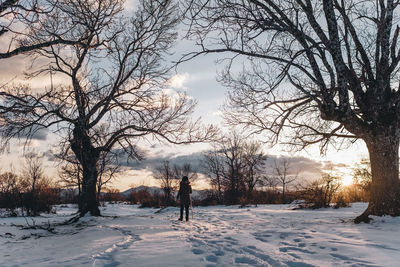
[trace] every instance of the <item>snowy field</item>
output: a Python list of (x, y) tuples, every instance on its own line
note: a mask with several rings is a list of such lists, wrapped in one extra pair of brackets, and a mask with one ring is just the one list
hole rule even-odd
[(193, 220), (186, 222), (177, 221), (179, 208), (168, 208), (156, 213), (157, 209), (140, 209), (134, 206), (120, 204), (108, 205), (102, 209), (103, 217), (85, 217), (76, 223), (47, 230), (39, 229), (20, 229), (34, 224), (46, 227), (48, 223), (62, 222), (68, 219), (76, 210), (70, 207), (57, 207), (57, 214), (42, 216), (34, 219), (14, 218), (0, 218), (0, 266), (236, 266), (291, 266), (295, 267), (316, 266), (400, 266), (400, 218), (376, 218), (372, 223), (356, 225), (350, 221), (367, 207), (365, 203), (354, 203), (351, 208), (311, 210), (290, 210), (288, 205), (265, 205), (240, 209), (236, 206), (196, 207)]

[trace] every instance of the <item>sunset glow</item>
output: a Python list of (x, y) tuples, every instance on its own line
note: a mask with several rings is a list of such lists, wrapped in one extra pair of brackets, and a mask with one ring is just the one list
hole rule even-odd
[(341, 180), (343, 186), (351, 186), (349, 185), (353, 184), (353, 177), (349, 176), (345, 175), (347, 176), (343, 176), (342, 178), (342, 182)]

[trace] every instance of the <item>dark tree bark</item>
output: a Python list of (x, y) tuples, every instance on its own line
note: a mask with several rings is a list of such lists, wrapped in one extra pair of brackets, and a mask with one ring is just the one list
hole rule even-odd
[(399, 169), (399, 137), (388, 135), (388, 136), (376, 137), (371, 140), (366, 142), (367, 144), (370, 157), (372, 177), (371, 192), (369, 204), (367, 209), (363, 214), (356, 218), (355, 222), (368, 222), (369, 220), (368, 215), (382, 216), (383, 215), (400, 216), (400, 192)]
[(98, 150), (92, 144), (90, 138), (82, 127), (76, 127), (73, 131), (73, 138), (71, 141), (71, 148), (82, 167), (82, 173), (83, 177), (82, 182), (82, 189), (81, 194), (79, 200), (79, 211), (82, 217), (89, 211), (91, 215), (96, 216), (100, 215), (100, 211), (98, 207), (98, 203), (96, 194), (98, 173), (97, 168), (97, 163), (99, 159), (99, 154)]

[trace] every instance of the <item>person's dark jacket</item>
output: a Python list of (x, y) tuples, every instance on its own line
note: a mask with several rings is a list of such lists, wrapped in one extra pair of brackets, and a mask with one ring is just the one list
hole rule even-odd
[(180, 204), (183, 205), (190, 205), (190, 194), (192, 193), (192, 189), (190, 183), (187, 181), (181, 181), (180, 184), (180, 188), (178, 192), (177, 198), (180, 199)]

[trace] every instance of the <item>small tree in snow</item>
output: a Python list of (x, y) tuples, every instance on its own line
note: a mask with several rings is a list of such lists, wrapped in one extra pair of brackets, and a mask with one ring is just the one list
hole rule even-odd
[(275, 176), (274, 176), (277, 182), (281, 185), (282, 189), (282, 203), (285, 203), (286, 199), (285, 198), (285, 194), (287, 190), (289, 185), (296, 181), (298, 177), (298, 174), (293, 174), (291, 168), (291, 163), (288, 158), (284, 158), (278, 161), (276, 159), (274, 162), (274, 168), (273, 168)]

